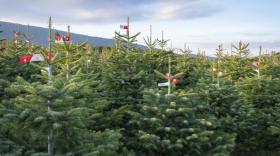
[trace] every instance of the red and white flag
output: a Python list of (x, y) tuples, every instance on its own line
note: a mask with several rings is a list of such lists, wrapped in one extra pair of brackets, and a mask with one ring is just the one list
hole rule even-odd
[(20, 63), (23, 64), (33, 62), (37, 62), (44, 61), (45, 59), (49, 62), (51, 60), (52, 56), (50, 52), (47, 52), (44, 57), (42, 54), (32, 54), (34, 55), (30, 54), (20, 56)]
[(63, 37), (58, 33), (56, 33), (55, 38), (55, 43), (65, 43), (63, 41)]
[(126, 29), (127, 30), (128, 29), (128, 25), (120, 25), (120, 29)]

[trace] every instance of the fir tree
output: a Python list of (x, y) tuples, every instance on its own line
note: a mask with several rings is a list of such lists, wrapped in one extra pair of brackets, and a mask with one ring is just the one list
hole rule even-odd
[(125, 139), (126, 146), (130, 147), (140, 155), (174, 155), (172, 156), (181, 155), (229, 155), (234, 146), (234, 135), (225, 133), (219, 130), (219, 121), (213, 116), (203, 111), (206, 107), (201, 101), (191, 100), (187, 97), (167, 96), (161, 93), (152, 90), (145, 92), (143, 105), (138, 105), (136, 109), (138, 113), (134, 115), (133, 119), (126, 125), (127, 132)]
[(152, 51), (155, 47), (157, 43), (157, 40), (153, 40), (152, 37), (152, 25), (150, 25), (150, 35), (145, 38), (147, 39), (143, 38), (146, 44), (150, 51)]
[(115, 32), (116, 36), (115, 38), (116, 42), (120, 43), (120, 47), (123, 49), (125, 49), (129, 52), (131, 50), (135, 49), (136, 47), (137, 38), (141, 33), (139, 32), (134, 35), (131, 35), (130, 32), (130, 28), (129, 17), (127, 17), (127, 27), (126, 34), (124, 34), (124, 35), (117, 32)]

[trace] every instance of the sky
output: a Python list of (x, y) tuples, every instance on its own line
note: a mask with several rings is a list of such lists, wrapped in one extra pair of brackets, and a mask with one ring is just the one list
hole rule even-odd
[(2, 21), (33, 25), (36, 26), (47, 27), (48, 17), (52, 16), (54, 29), (67, 30), (67, 25), (71, 25), (71, 32), (100, 37), (113, 38), (115, 30), (122, 32), (120, 29), (120, 24), (126, 24), (126, 17), (130, 16), (130, 29), (132, 34), (136, 34), (137, 32), (141, 32), (141, 36), (137, 38), (140, 44), (144, 44), (143, 38), (149, 34), (149, 25), (153, 25), (153, 38), (160, 38), (162, 30), (164, 33), (164, 37), (171, 40), (168, 46), (174, 48), (183, 48), (185, 43), (196, 53), (198, 49), (205, 50), (208, 55), (214, 55), (215, 51), (219, 44), (223, 44), (225, 51), (228, 51), (231, 43), (237, 44), (241, 40), (245, 42), (249, 42), (252, 55), (258, 54), (258, 46), (262, 45), (264, 50), (280, 50), (280, 22), (279, 18), (280, 12), (280, 0), (0, 0), (0, 20)]

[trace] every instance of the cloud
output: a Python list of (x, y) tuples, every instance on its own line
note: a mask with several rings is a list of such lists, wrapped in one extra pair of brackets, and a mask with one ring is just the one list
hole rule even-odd
[(150, 17), (148, 18), (159, 20), (174, 20), (178, 19), (181, 20), (185, 20), (199, 18), (204, 17), (211, 16), (222, 11), (224, 9), (210, 4), (204, 0), (192, 1), (188, 0), (190, 1), (176, 1), (178, 2), (170, 1), (164, 1), (151, 4), (145, 9), (150, 11)]
[(41, 21), (51, 15), (58, 21), (62, 23), (110, 23), (122, 21), (126, 16), (130, 16), (134, 21), (153, 20), (167, 21), (170, 20), (186, 20), (210, 16), (214, 15), (222, 11), (224, 9), (212, 2), (217, 0), (210, 1), (206, 0), (153, 0), (155, 1), (147, 0), (72, 0), (20, 0), (22, 1), (14, 0), (1, 0), (0, 13), (2, 18), (18, 20), (36, 20)]

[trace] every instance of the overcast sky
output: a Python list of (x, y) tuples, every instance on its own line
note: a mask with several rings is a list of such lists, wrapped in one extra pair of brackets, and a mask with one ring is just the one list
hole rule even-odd
[(149, 24), (153, 25), (153, 37), (160, 37), (161, 31), (164, 30), (166, 38), (170, 39), (174, 48), (182, 48), (185, 42), (195, 51), (199, 48), (202, 50), (207, 50), (207, 54), (213, 54), (218, 44), (223, 43), (225, 48), (229, 48), (230, 43), (234, 43), (240, 40), (250, 42), (252, 51), (256, 53), (256, 47), (260, 44), (264, 45), (264, 49), (271, 49), (280, 50), (280, 0), (0, 0), (0, 20), (3, 21), (46, 27), (49, 15), (53, 17), (53, 26), (57, 29), (66, 30), (67, 25), (71, 25), (72, 32), (101, 37), (112, 38), (115, 30), (120, 32), (119, 25), (126, 23), (126, 16), (130, 16), (132, 33), (141, 32), (142, 36), (138, 38), (139, 43), (143, 43), (143, 37), (147, 36), (149, 32)]

